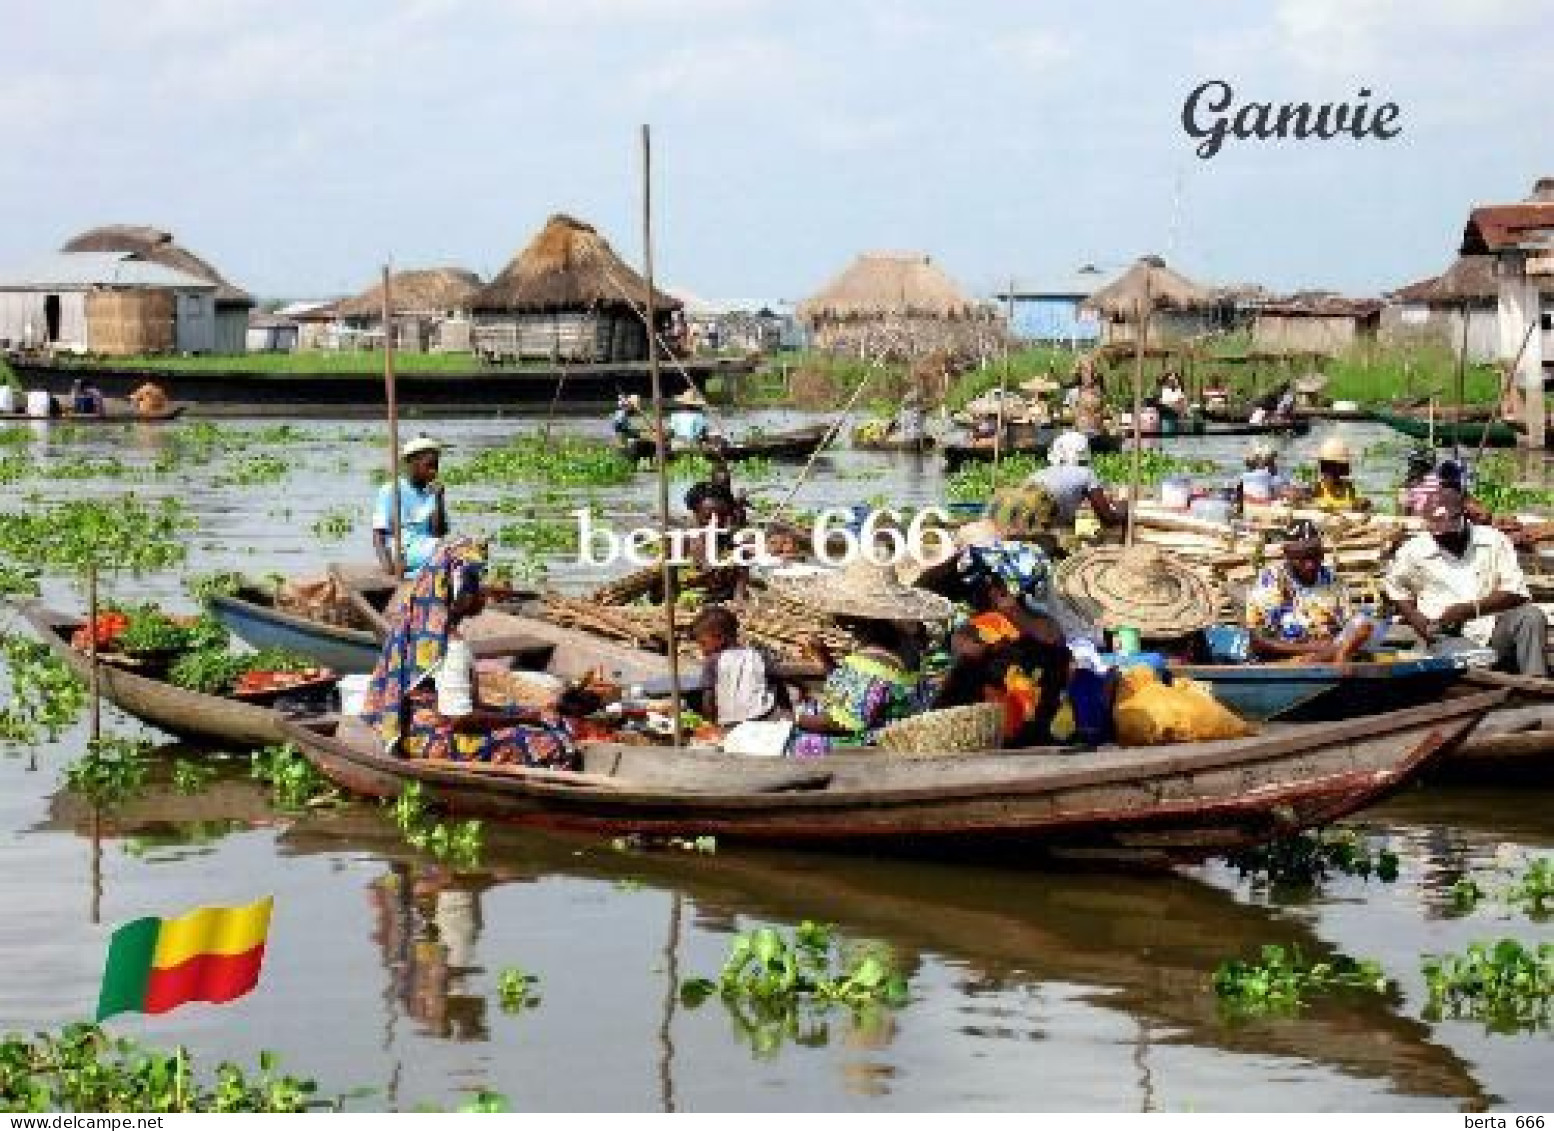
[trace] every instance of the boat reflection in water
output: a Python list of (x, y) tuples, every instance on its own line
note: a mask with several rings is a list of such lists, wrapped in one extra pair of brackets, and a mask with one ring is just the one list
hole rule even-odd
[[(141, 835), (182, 819), (278, 824), (275, 840), (244, 844), (277, 874), (318, 875), (301, 860), (314, 857), (369, 905), (365, 921), (382, 973), (382, 1051), (392, 1065), (386, 1092), (397, 1103), (400, 1073), (481, 1074), (496, 1088), (520, 1094), (543, 1086), (562, 1100), (644, 1106), (643, 1080), (537, 1081), (529, 1050), (588, 1043), (596, 1057), (651, 1070), (659, 1107), (676, 1110), (688, 1090), (737, 1104), (740, 1059), (773, 1057), (772, 1071), (801, 1074), (764, 1102), (814, 1104), (837, 1088), (868, 1102), (923, 1102), (924, 1081), (952, 1054), (974, 1078), (991, 1041), (1040, 1040), (1051, 1071), (1040, 1080), (993, 1082), (992, 1102), (1156, 1106), (1160, 1066), (1183, 1072), (1182, 1050), (1209, 1053), (1251, 1057), (1236, 1070), (1266, 1070), (1270, 1057), (1363, 1084), (1363, 1094), (1477, 1108), (1492, 1102), (1466, 1063), (1394, 996), (1338, 996), (1318, 1001), (1296, 1018), (1228, 1020), (1208, 984), (1217, 962), (1276, 942), (1318, 961), (1336, 952), (1308, 922), (1184, 874), (1106, 875), (734, 849), (710, 855), (670, 851), (617, 852), (601, 840), (487, 826), (483, 870), (458, 876), (411, 854), (380, 807), (365, 805), (277, 820), (262, 786), (229, 778), (205, 795), (154, 794), (125, 805), (104, 835)], [(881, 940), (911, 979), (913, 999), (904, 1010), (760, 1012), (712, 999), (689, 1010), (677, 993), (684, 978), (715, 974), (732, 933), (763, 923), (792, 926), (806, 919), (833, 924), (842, 938)], [(544, 976), (547, 1005), (507, 1026), (490, 1019), (496, 970), (514, 958)], [(61, 794), (47, 824), (87, 834), (74, 800)], [(482, 1044), (491, 1053), (439, 1054), (425, 1042)], [(829, 1046), (830, 1083), (814, 1078), (812, 1050)], [(1098, 1045), (1091, 1027), (1120, 1021), (1124, 1036)], [(990, 1095), (957, 1080), (946, 1102)], [(309, 996), (319, 987), (276, 984), (269, 992)], [(563, 1003), (579, 991), (594, 1008), (581, 1016)], [(361, 1001), (357, 987), (329, 987), (331, 994)], [(746, 1051), (730, 1063), (729, 1032)], [(1095, 1060), (1098, 1049), (1117, 1048), (1118, 1059)], [(402, 1016), (415, 1020), (415, 1033), (400, 1031)], [(489, 919), (500, 896), (503, 921)], [(638, 1002), (646, 1016), (611, 996)]]

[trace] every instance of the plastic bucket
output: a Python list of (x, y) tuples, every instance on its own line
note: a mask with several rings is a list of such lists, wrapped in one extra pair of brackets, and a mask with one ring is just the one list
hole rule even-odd
[(0, 413), (11, 414), (17, 412), (16, 390), (13, 386), (0, 382)]
[(1161, 501), (1163, 506), (1169, 509), (1186, 511), (1191, 503), (1192, 482), (1189, 478), (1178, 476), (1170, 476), (1161, 481)]
[(351, 674), (340, 679), (336, 685), (341, 698), (341, 714), (347, 716), (359, 716), (364, 709), (366, 696), (371, 682), (371, 676), (367, 674)]
[(46, 391), (38, 390), (27, 392), (26, 407), (26, 412), (29, 417), (45, 419), (50, 416), (51, 397)]

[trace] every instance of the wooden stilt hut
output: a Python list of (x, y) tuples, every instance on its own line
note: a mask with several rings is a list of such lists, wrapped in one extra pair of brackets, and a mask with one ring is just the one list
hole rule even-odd
[(963, 293), (951, 277), (925, 254), (913, 252), (878, 252), (862, 254), (844, 271), (797, 308), (798, 317), (810, 331), (815, 346), (828, 352), (903, 361), (936, 352), (984, 362), (1002, 346), (1005, 328), (997, 310), (989, 304), (977, 303)]
[[(459, 325), (467, 327), (470, 305), (483, 283), (477, 273), (456, 267), (396, 271), (391, 277), (395, 349), (412, 352), (458, 348), (468, 349), (468, 332), (464, 333), (462, 347), (457, 342)], [(354, 297), (341, 301), (336, 307), (337, 316), (350, 329), (377, 336), (383, 332), (383, 286), (380, 282)]]
[(1150, 336), (1157, 344), (1194, 336), (1212, 328), (1216, 302), (1214, 293), (1171, 268), (1158, 255), (1143, 256), (1119, 277), (1091, 294), (1080, 308), (1096, 312), (1103, 320), (1102, 343), (1131, 341), (1136, 337), (1135, 312), (1139, 302), (1147, 293), (1150, 297), (1151, 317)]
[[(557, 213), (505, 269), (472, 297), (475, 351), (489, 361), (536, 359), (585, 363), (640, 362), (648, 359), (649, 342), (640, 303), (647, 290), (643, 278), (620, 258), (595, 228), (570, 216)], [(654, 307), (658, 334), (666, 334), (672, 314), (684, 305), (678, 299), (655, 288)]]

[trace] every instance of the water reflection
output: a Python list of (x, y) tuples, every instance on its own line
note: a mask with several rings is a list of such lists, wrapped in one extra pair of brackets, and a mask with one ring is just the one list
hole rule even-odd
[(486, 997), (466, 991), (466, 978), (480, 970), (475, 958), (481, 924), (479, 888), (437, 868), (420, 868), (404, 862), (392, 862), (386, 872), (369, 883), (368, 896), (373, 912), (372, 939), (377, 946), (388, 977), (387, 999), (424, 1027), (426, 1035), (458, 1041), (483, 1041), (489, 1038)]

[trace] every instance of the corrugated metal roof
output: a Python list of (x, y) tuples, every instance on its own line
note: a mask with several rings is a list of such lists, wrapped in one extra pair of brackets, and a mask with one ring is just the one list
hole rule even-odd
[[(1071, 297), (1086, 298), (1100, 288), (1108, 279), (1108, 275), (1093, 265), (1087, 265), (1066, 275), (1041, 279), (1034, 283), (1016, 279), (1013, 288), (1015, 299), (1045, 297)], [(1007, 300), (1008, 292), (1007, 287), (995, 296), (1000, 300)]]
[(106, 286), (216, 290), (214, 283), (156, 263), (130, 258), (125, 252), (61, 252), (42, 257), (18, 269), (0, 271), (0, 289), (40, 290), (45, 289), (81, 289), (96, 286)]

